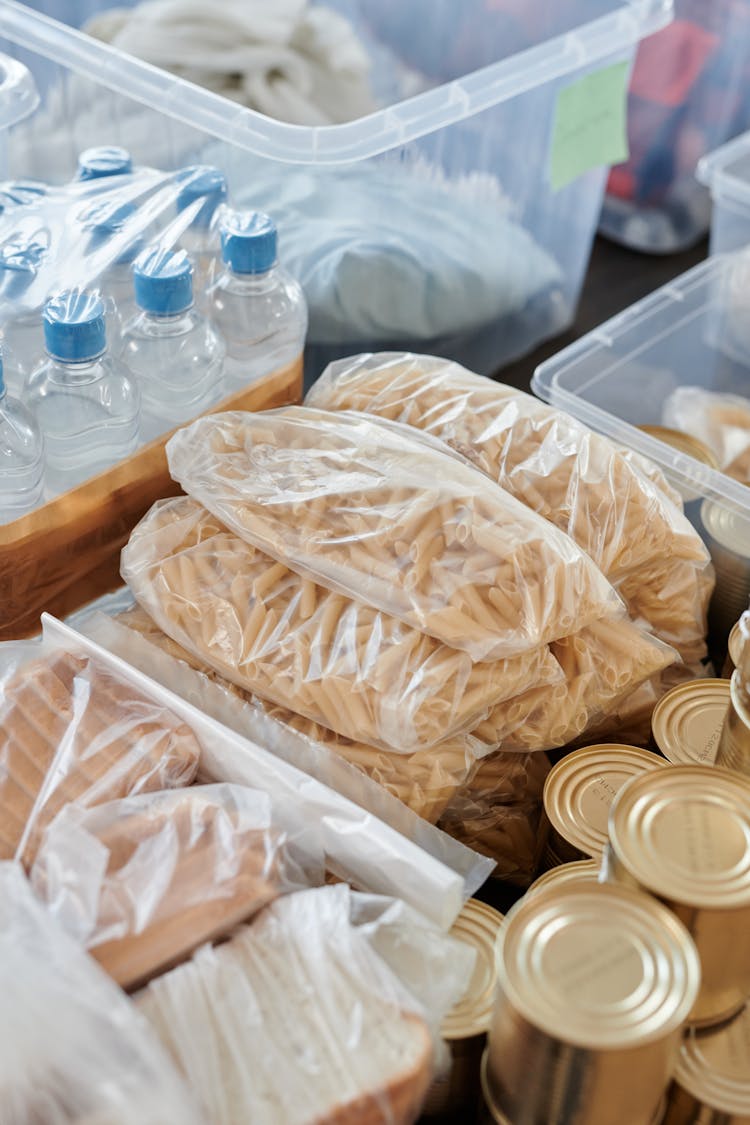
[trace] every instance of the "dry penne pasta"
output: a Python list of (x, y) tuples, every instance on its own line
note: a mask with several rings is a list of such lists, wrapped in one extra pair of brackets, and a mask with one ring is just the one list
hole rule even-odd
[[(486, 751), (500, 747), (503, 751), (528, 752), (553, 749), (568, 744), (613, 713), (643, 684), (674, 662), (676, 653), (628, 620), (600, 622), (549, 646), (564, 674), (565, 682), (537, 686), (524, 693), (520, 700), (507, 700), (495, 706), (487, 717), (473, 732), (472, 737), (481, 741)], [(521, 703), (524, 716), (521, 721), (514, 721), (514, 711)], [(481, 762), (479, 772), (486, 767), (486, 762)]]
[(280, 725), (302, 734), (313, 743), (336, 753), (381, 785), (425, 820), (435, 823), (455, 793), (467, 780), (476, 767), (475, 744), (471, 737), (457, 736), (427, 749), (408, 754), (396, 753), (349, 739), (286, 708), (261, 699), (220, 676), (208, 665), (167, 636), (144, 610), (137, 607), (120, 614), (115, 620), (120, 626), (134, 631), (174, 659), (183, 662), (195, 671), (211, 679), (242, 702), (260, 710)]
[(532, 650), (605, 616), (622, 612), (620, 601), (599, 570), (571, 539), (514, 499), (465, 460), (437, 440), (395, 424), (358, 415), (290, 407), (259, 414), (230, 413), (206, 416), (176, 433), (167, 445), (170, 472), (183, 488), (240, 537), (301, 575), (335, 592), (362, 601), (479, 660), (499, 660)]
[(354, 740), (406, 754), (423, 749), (477, 725), (497, 702), (538, 683), (560, 678), (560, 672), (546, 645), (505, 660), (480, 663), (384, 613), (316, 585), (311, 594), (308, 582), (237, 537), (191, 498), (183, 497), (156, 504), (135, 529), (122, 554), (122, 573), (138, 602), (170, 637), (235, 684)]
[[(569, 416), (521, 392), (472, 373), (454, 363), (431, 356), (387, 353), (355, 357), (332, 364), (309, 392), (307, 402), (316, 408), (365, 411), (382, 418), (405, 423), (446, 442), (518, 499), (565, 532), (594, 560), (624, 599), (634, 621), (643, 616), (659, 637), (676, 646), (684, 660), (691, 662), (705, 655), (706, 611), (713, 584), (713, 573), (705, 546), (684, 515), (674, 493), (657, 468), (644, 466), (645, 459), (622, 453), (611, 441), (593, 432)], [(637, 597), (642, 586), (650, 587), (648, 599)]]

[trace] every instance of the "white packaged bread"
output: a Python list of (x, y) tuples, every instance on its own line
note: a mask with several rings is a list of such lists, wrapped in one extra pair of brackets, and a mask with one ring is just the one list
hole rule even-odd
[(475, 727), (498, 701), (513, 697), (533, 685), (560, 678), (560, 672), (545, 645), (506, 659), (480, 663), (381, 611), (328, 590), (300, 576), (235, 535), (190, 497), (158, 502), (134, 530), (122, 553), (121, 572), (141, 606), (174, 641), (234, 684), (358, 743), (408, 754)]
[(18, 864), (0, 863), (0, 1123), (8, 1125), (209, 1125), (154, 1031), (129, 999), (57, 924), (33, 893)]
[[(183, 1071), (212, 1125), (233, 1125), (246, 1121), (266, 1125), (343, 1125), (347, 1123), (406, 1125), (416, 1120), (432, 1076), (433, 1045), (427, 1015), (367, 937), (368, 926), (354, 926), (351, 919), (353, 896), (347, 886), (337, 885), (287, 896), (278, 900), (226, 944), (200, 949), (191, 961), (151, 983), (136, 1001)], [(423, 932), (422, 952), (449, 977), (455, 978), (454, 1003), (467, 983), (472, 960), (462, 960), (463, 946), (428, 929)], [(420, 947), (417, 931), (401, 949), (413, 961)], [(436, 958), (438, 942), (445, 953)]]
[(162, 631), (143, 609), (138, 606), (120, 613), (113, 621), (120, 642), (119, 652), (137, 665), (144, 649), (126, 635), (131, 630), (174, 660), (187, 664), (198, 676), (208, 678), (224, 692), (234, 695), (241, 704), (260, 712), (284, 730), (297, 732), (317, 748), (334, 752), (382, 786), (425, 820), (435, 823), (454, 793), (466, 780), (476, 766), (476, 751), (482, 749), (471, 737), (456, 736), (427, 749), (408, 754), (397, 753), (346, 738), (288, 709), (263, 700), (225, 679)]
[(126, 990), (134, 989), (188, 957), (200, 944), (226, 935), (282, 893), (325, 880), (320, 842), (311, 856), (309, 829), (303, 868), (289, 848), (286, 834), (274, 826), (269, 796), (241, 786), (218, 784), (144, 795), (106, 803), (89, 809), (71, 805), (61, 811), (48, 829), (30, 875), (33, 888), (62, 926), (85, 946), (104, 969)]
[(401, 426), (362, 415), (290, 407), (259, 414), (226, 413), (206, 416), (174, 434), (166, 447), (171, 473), (184, 489), (240, 537), (301, 575), (331, 590), (362, 601), (479, 660), (498, 660), (528, 652), (622, 608), (597, 567), (570, 539), (513, 498), (465, 460), (439, 442)]
[[(434, 357), (395, 353), (357, 356), (332, 364), (309, 392), (306, 403), (316, 408), (368, 412), (379, 417), (407, 423), (449, 444), (524, 504), (566, 532), (597, 564), (625, 599), (635, 620), (647, 605), (647, 621), (658, 636), (677, 647), (684, 660), (693, 661), (705, 655), (706, 609), (713, 585), (707, 549), (658, 478), (656, 483), (606, 438), (592, 432), (571, 417), (519, 391), (474, 374), (454, 363)], [(671, 566), (681, 566), (680, 582), (672, 581)], [(640, 600), (631, 606), (629, 598), (640, 591)]]
[(59, 810), (72, 801), (87, 806), (144, 792), (189, 785), (197, 772), (200, 748), (192, 730), (166, 708), (144, 696), (92, 658), (63, 651), (51, 651), (37, 659), (22, 664), (3, 684), (0, 701), (0, 860), (16, 856), (30, 867), (45, 829)]

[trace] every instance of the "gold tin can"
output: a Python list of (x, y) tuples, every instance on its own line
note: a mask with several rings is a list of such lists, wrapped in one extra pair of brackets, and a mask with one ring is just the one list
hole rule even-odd
[(486, 1086), (493, 1107), (513, 1125), (651, 1125), (675, 1064), (685, 1019), (695, 1003), (700, 981), (699, 957), (686, 930), (669, 910), (652, 898), (625, 887), (595, 884), (548, 887), (519, 902), (510, 912), (498, 936), (496, 948), (498, 984), (488, 1043)]
[(726, 641), (733, 625), (750, 604), (750, 520), (712, 500), (706, 499), (701, 506), (700, 513), (716, 575), (716, 584), (709, 608), (709, 631), (718, 647)]
[(723, 677), (730, 678), (735, 669), (739, 665), (743, 639), (740, 630), (740, 623), (738, 620), (733, 627), (729, 635), (728, 642), (727, 655), (722, 672)]
[(598, 882), (600, 866), (596, 860), (589, 859), (558, 864), (546, 871), (527, 889), (526, 896), (549, 886), (558, 886), (572, 884), (590, 884)]
[(730, 702), (730, 681), (722, 679), (697, 679), (677, 686), (666, 693), (655, 707), (652, 718), (652, 729), (655, 742), (666, 759), (673, 764), (694, 764), (713, 765)]
[(496, 981), (495, 941), (503, 919), (502, 914), (478, 900), (470, 899), (459, 914), (450, 932), (452, 936), (472, 947), (477, 955), (473, 972), (466, 993), (445, 1018), (441, 1030), (450, 1052), (449, 1067), (436, 1078), (429, 1090), (422, 1112), (424, 1117), (439, 1117), (462, 1113), (468, 1115), (477, 1111), (480, 1063), (490, 1022)]
[(670, 1094), (665, 1125), (750, 1125), (750, 1003), (733, 1020), (707, 1033), (688, 1032), (683, 1042)]
[(607, 843), (607, 828), (610, 806), (621, 786), (633, 776), (665, 765), (664, 760), (651, 751), (620, 744), (598, 744), (572, 752), (559, 761), (551, 770), (546, 780), (543, 793), (544, 808), (550, 826), (546, 854), (548, 858), (559, 857), (559, 861), (565, 863), (587, 858), (601, 859)]
[(610, 840), (603, 869), (606, 879), (643, 890), (662, 901), (684, 923), (694, 939), (701, 961), (702, 984), (690, 1021), (693, 1025), (710, 1026), (731, 1017), (742, 1007), (750, 991), (750, 780), (722, 769), (677, 765), (632, 779), (620, 792), (611, 810), (609, 826)]
[[(720, 469), (719, 463), (713, 450), (699, 439), (683, 431), (659, 425), (642, 425), (638, 427), (641, 431), (690, 456), (713, 469)], [(684, 501), (689, 502), (699, 499), (702, 493), (681, 485), (678, 490)]]
[(730, 704), (716, 755), (716, 765), (745, 775), (750, 778), (750, 645), (750, 613), (746, 612), (737, 624), (739, 643), (737, 655), (737, 665), (730, 682)]

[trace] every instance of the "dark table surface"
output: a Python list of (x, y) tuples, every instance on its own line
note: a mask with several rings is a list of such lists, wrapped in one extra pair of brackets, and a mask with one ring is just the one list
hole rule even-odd
[(703, 239), (696, 247), (683, 253), (667, 256), (648, 256), (632, 251), (601, 238), (596, 238), (575, 322), (567, 332), (543, 344), (532, 353), (497, 372), (495, 377), (503, 382), (528, 391), (532, 375), (539, 364), (611, 317), (695, 265), (707, 255), (708, 241)]

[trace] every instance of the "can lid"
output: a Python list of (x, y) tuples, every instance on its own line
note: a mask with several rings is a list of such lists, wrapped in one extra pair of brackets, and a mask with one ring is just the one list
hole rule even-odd
[(701, 506), (701, 520), (707, 532), (719, 546), (743, 558), (750, 558), (750, 520), (712, 500), (706, 498)]
[(463, 1039), (483, 1034), (488, 1030), (490, 1024), (496, 981), (496, 970), (494, 948), (496, 938), (504, 919), (503, 915), (489, 906), (474, 899), (469, 899), (459, 914), (450, 932), (453, 937), (464, 942), (475, 950), (477, 955), (474, 969), (466, 993), (444, 1019), (441, 1030), (443, 1038), (449, 1040)]
[(685, 1036), (674, 1076), (676, 1083), (704, 1105), (723, 1114), (736, 1115), (744, 1119), (750, 1117), (750, 1002), (732, 1021), (714, 1030), (698, 1032), (692, 1028)]
[(697, 998), (701, 975), (698, 954), (686, 929), (671, 911), (655, 899), (624, 886), (609, 884), (585, 885), (551, 886), (521, 900), (509, 913), (497, 937), (496, 950), (498, 980), (502, 993), (515, 1010), (535, 1027), (568, 1044), (598, 1050), (643, 1045), (672, 1033), (685, 1022)]
[(633, 779), (622, 789), (612, 808), (609, 826), (610, 844), (618, 861), (639, 885), (665, 900), (698, 908), (730, 909), (750, 905), (750, 779), (724, 769), (690, 765), (675, 765)]
[(714, 469), (720, 469), (718, 460), (713, 451), (702, 441), (690, 434), (680, 430), (659, 425), (642, 425), (637, 428), (643, 432), (660, 440), (681, 452), (683, 452)]
[(550, 822), (556, 831), (581, 852), (594, 858), (602, 858), (608, 839), (608, 817), (611, 804), (622, 785), (632, 777), (652, 769), (664, 767), (666, 763), (653, 752), (622, 744), (600, 744), (578, 750), (566, 756), (553, 767), (546, 780), (543, 795), (544, 807)]
[(733, 627), (729, 635), (728, 642), (728, 650), (729, 656), (735, 668), (739, 666), (741, 654), (743, 646), (743, 637), (740, 628), (740, 621), (737, 621)]
[(529, 895), (547, 886), (558, 886), (572, 884), (589, 884), (598, 882), (598, 877), (600, 868), (598, 862), (592, 859), (588, 859), (560, 864), (543, 873), (527, 890), (525, 894)]
[(730, 681), (726, 679), (700, 679), (678, 685), (665, 694), (655, 707), (652, 718), (653, 736), (661, 752), (672, 764), (699, 764), (710, 765), (714, 762), (730, 699)]

